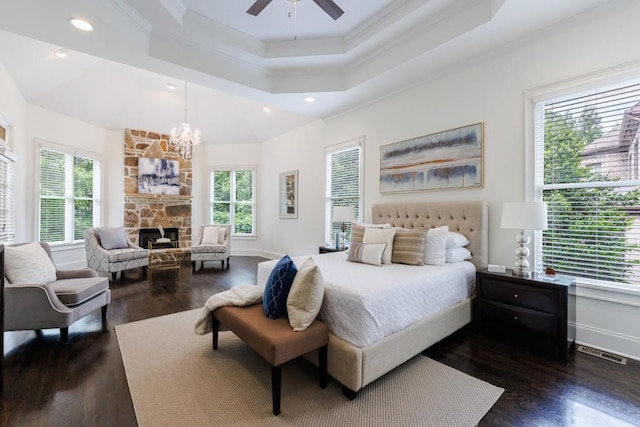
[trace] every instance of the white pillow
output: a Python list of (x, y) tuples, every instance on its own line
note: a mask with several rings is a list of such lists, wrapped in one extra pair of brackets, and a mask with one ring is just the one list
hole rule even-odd
[(386, 247), (386, 243), (376, 244), (355, 243), (350, 246), (347, 258), (347, 261), (363, 263), (377, 266), (381, 266), (383, 253)]
[(372, 224), (368, 223), (352, 222), (351, 225), (351, 235), (350, 242), (351, 244), (356, 243), (363, 243), (363, 239), (366, 228), (386, 229), (391, 228), (391, 224)]
[(434, 265), (444, 265), (446, 258), (446, 245), (448, 229), (448, 226), (440, 226), (442, 227), (433, 228), (428, 230), (426, 238), (425, 253), (425, 264)]
[(216, 245), (219, 243), (220, 227), (214, 226), (208, 226), (204, 227), (202, 240), (201, 244)]
[(469, 250), (463, 247), (458, 247), (456, 248), (446, 249), (445, 261), (448, 263), (455, 263), (471, 259), (472, 258), (471, 253)]
[(308, 258), (301, 266), (298, 270), (295, 276), (288, 295), (286, 304), (289, 322), (294, 331), (301, 331), (306, 329), (316, 318), (320, 310), (322, 304), (324, 293), (324, 280), (320, 270), (317, 266), (312, 258)]
[(369, 244), (374, 244), (387, 243), (382, 255), (381, 264), (390, 264), (392, 259), (393, 243), (394, 237), (396, 232), (396, 228), (384, 229), (371, 228), (369, 227), (365, 229), (362, 243)]
[(100, 244), (103, 248), (107, 250), (118, 249), (124, 249), (128, 248), (127, 239), (125, 235), (124, 227), (101, 227), (96, 230), (100, 239)]
[(56, 268), (44, 249), (39, 243), (30, 243), (25, 245), (15, 246), (5, 246), (4, 272), (7, 279), (11, 284), (29, 284), (40, 285), (52, 282), (56, 280)]
[(447, 237), (446, 248), (449, 249), (454, 248), (463, 247), (469, 244), (469, 240), (463, 235), (459, 233), (448, 231)]

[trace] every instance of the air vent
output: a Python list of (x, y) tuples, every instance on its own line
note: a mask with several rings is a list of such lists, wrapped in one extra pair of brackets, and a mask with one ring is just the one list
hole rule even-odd
[(596, 349), (588, 347), (582, 345), (578, 345), (576, 350), (593, 356), (595, 356), (607, 360), (623, 365), (626, 365), (627, 360), (623, 357)]

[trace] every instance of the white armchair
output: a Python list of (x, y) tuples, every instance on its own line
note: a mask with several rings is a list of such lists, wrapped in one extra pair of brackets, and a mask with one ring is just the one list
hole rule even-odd
[(198, 234), (191, 248), (192, 271), (196, 272), (196, 262), (200, 260), (202, 269), (205, 261), (220, 261), (222, 270), (225, 268), (225, 262), (226, 260), (228, 270), (231, 247), (230, 243), (231, 231), (231, 227), (229, 224), (217, 225), (200, 225)]
[(116, 280), (118, 272), (122, 272), (120, 277), (123, 277), (125, 270), (141, 267), (145, 275), (148, 264), (148, 250), (136, 246), (127, 239), (116, 249), (105, 249), (101, 243), (100, 236), (98, 228), (89, 228), (84, 231), (85, 247), (88, 267), (100, 273), (111, 273), (112, 280)]

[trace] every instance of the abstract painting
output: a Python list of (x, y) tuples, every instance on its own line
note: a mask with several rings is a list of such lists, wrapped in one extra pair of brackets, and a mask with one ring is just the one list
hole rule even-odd
[(382, 146), (380, 150), (380, 192), (384, 193), (427, 190), (465, 188), (478, 188), (483, 186), (483, 147), (484, 123), (478, 123)]
[(140, 157), (138, 160), (138, 194), (155, 194), (180, 195), (180, 181), (179, 162), (174, 160), (170, 160), (155, 158), (150, 158)]

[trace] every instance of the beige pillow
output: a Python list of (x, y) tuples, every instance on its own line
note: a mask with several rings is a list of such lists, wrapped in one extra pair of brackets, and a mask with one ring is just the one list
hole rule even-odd
[(369, 244), (373, 244), (386, 243), (385, 249), (382, 255), (382, 264), (390, 264), (391, 262), (393, 246), (393, 242), (396, 231), (396, 228), (383, 229), (379, 229), (367, 227), (365, 231), (363, 239), (363, 243)]
[(27, 284), (40, 285), (52, 282), (56, 280), (56, 268), (44, 249), (39, 243), (30, 243), (25, 245), (15, 246), (5, 246), (4, 272), (7, 279), (11, 284)]
[(397, 263), (420, 266), (424, 265), (426, 239), (427, 229), (423, 228), (412, 229), (396, 228), (396, 232), (393, 243), (392, 256), (392, 263)]
[(350, 244), (357, 243), (363, 243), (363, 239), (366, 228), (386, 229), (391, 228), (391, 224), (376, 224), (362, 223), (352, 222), (351, 229)]
[(351, 245), (348, 252), (347, 261), (356, 262), (378, 266), (382, 265), (382, 260), (383, 253), (386, 247), (386, 243), (374, 244), (357, 243)]
[(214, 226), (208, 226), (204, 227), (202, 240), (201, 244), (216, 245), (219, 243), (220, 227)]
[(290, 324), (294, 331), (303, 331), (316, 319), (321, 307), (324, 295), (324, 280), (320, 270), (317, 266), (312, 258), (308, 258), (301, 266), (296, 274), (290, 289), (287, 299), (287, 311)]
[(443, 226), (435, 228), (429, 229), (426, 236), (425, 257), (425, 264), (436, 265), (441, 266), (445, 264), (446, 256), (446, 244), (447, 240), (448, 226)]

